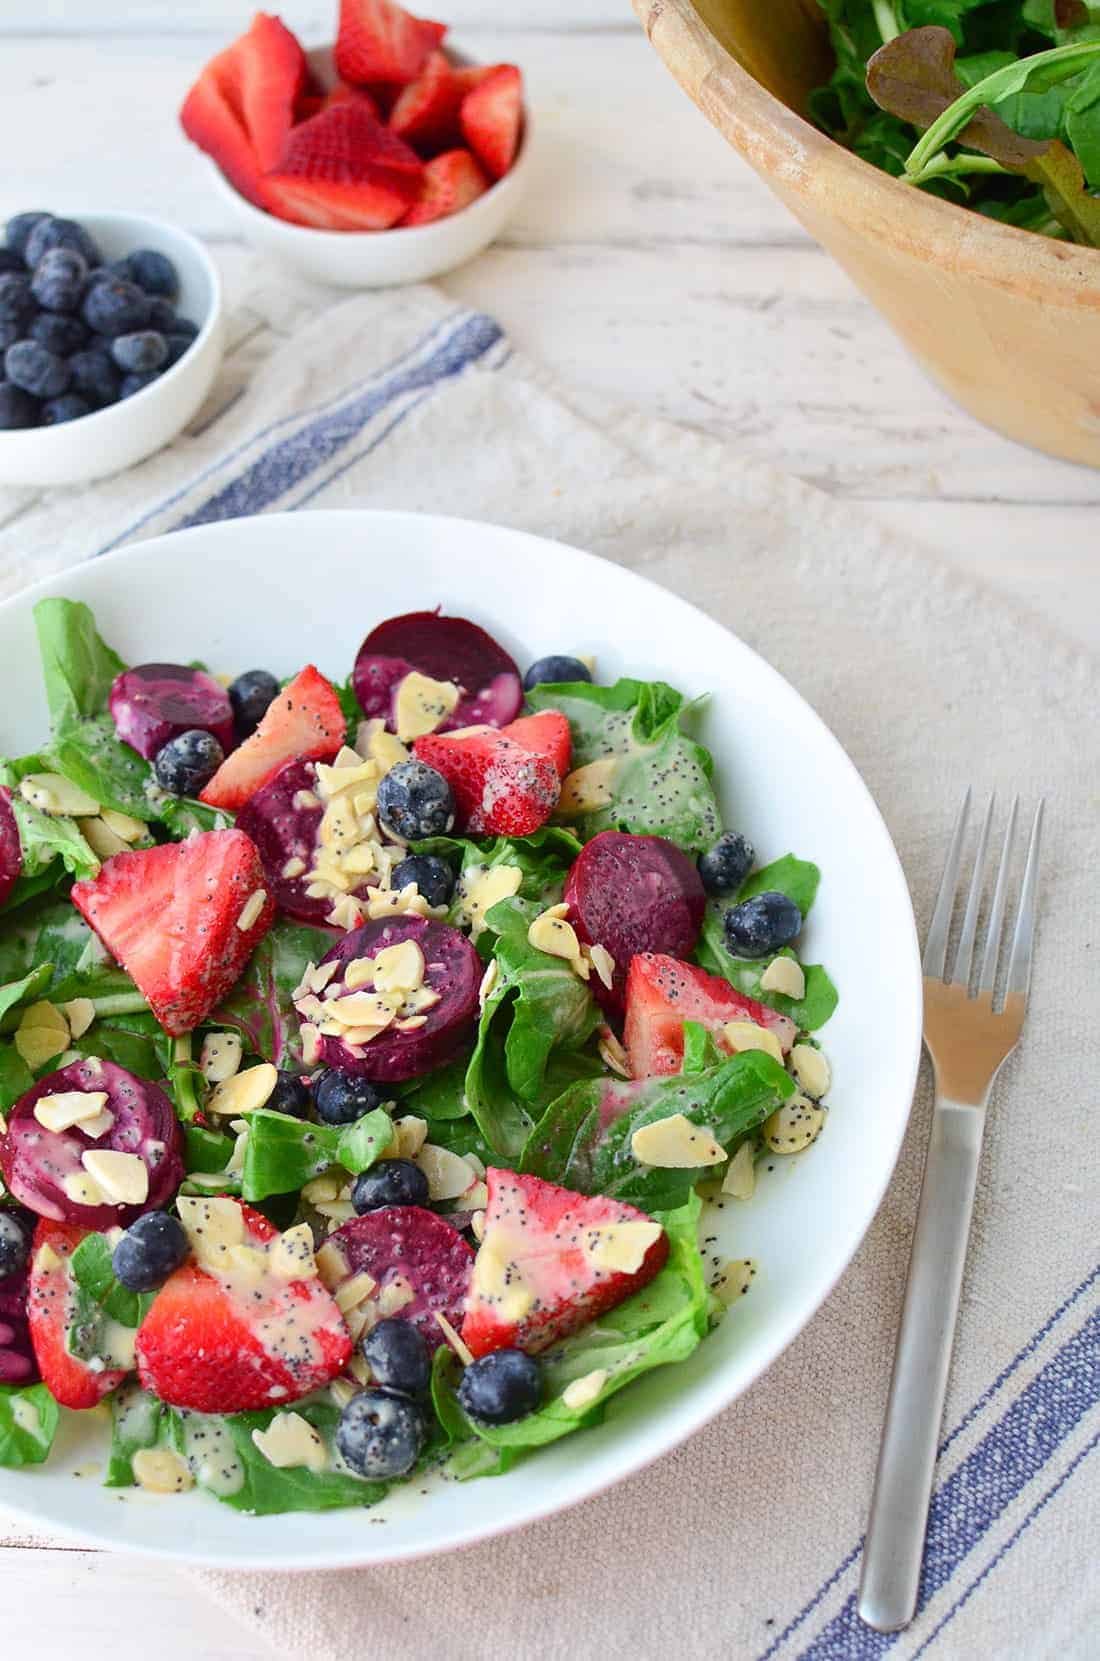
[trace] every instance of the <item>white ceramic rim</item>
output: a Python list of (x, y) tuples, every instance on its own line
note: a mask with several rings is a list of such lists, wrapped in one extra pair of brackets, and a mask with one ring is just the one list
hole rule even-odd
[[(235, 1551), (230, 1558), (195, 1545), (184, 1550), (119, 1540), (106, 1532), (84, 1529), (24, 1505), (5, 1488), (0, 1470), (0, 1498), (9, 1510), (35, 1527), (47, 1526), (67, 1538), (175, 1563), (235, 1570), (301, 1573), (413, 1560), (485, 1541), (568, 1509), (649, 1466), (683, 1442), (758, 1382), (822, 1307), (859, 1248), (888, 1188), (905, 1135), (921, 1055), (923, 999), (919, 948), (906, 879), (887, 826), (857, 768), (825, 722), (779, 672), (743, 641), (694, 605), (642, 575), (580, 549), (524, 531), (448, 516), (379, 510), (338, 510), (270, 515), (192, 528), (138, 543), (44, 579), (0, 603), (0, 615), (71, 587), (75, 576), (102, 570), (112, 573), (171, 552), (186, 559), (187, 543), (215, 532), (231, 536), (247, 524), (261, 528), (291, 521), (297, 528), (322, 520), (367, 522), (383, 536), (387, 525), (429, 524), (438, 547), (452, 528), (523, 542), (546, 558), (579, 564), (581, 569), (612, 569), (620, 583), (645, 593), (654, 616), (671, 606), (689, 613), (696, 627), (752, 662), (753, 672), (785, 699), (793, 699), (820, 742), (863, 798), (882, 841), (883, 867), (911, 923), (908, 941), (898, 940), (890, 969), (899, 1012), (897, 1038), (899, 1056), (909, 1051), (909, 1064), (901, 1073), (891, 1144), (875, 1189), (862, 1191), (840, 1263), (811, 1306), (798, 1307), (782, 1316), (750, 1379), (732, 1390), (718, 1368), (693, 1387), (690, 1411), (666, 1412), (642, 1446), (624, 1430), (624, 1444), (611, 1473), (578, 1477), (565, 1497), (545, 1501), (537, 1497), (537, 1489), (503, 1521), (487, 1521), (454, 1530), (443, 1540), (429, 1538), (393, 1547), (363, 1530), (356, 1548), (334, 1550), (305, 1564), (278, 1560), (269, 1550)], [(294, 1549), (290, 1530), (287, 1551)]]

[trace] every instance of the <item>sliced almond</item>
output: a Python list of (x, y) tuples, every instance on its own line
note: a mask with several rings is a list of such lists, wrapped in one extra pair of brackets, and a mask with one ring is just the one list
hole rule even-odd
[(777, 956), (766, 968), (760, 979), (761, 990), (786, 996), (800, 1001), (805, 995), (805, 976), (801, 965), (793, 957)]
[(406, 1115), (394, 1121), (394, 1139), (395, 1157), (413, 1160), (419, 1155), (425, 1143), (428, 1130), (428, 1121), (413, 1115)]
[(307, 1022), (300, 1026), (303, 1061), (306, 1066), (314, 1066), (320, 1059), (322, 1051), (320, 1035), (317, 1026)]
[(587, 955), (591, 963), (604, 987), (610, 990), (612, 986), (615, 967), (615, 961), (612, 955), (601, 944), (596, 944), (587, 949)]
[(738, 1199), (746, 1200), (752, 1197), (755, 1189), (755, 1161), (753, 1144), (744, 1141), (731, 1158), (721, 1185), (721, 1192)]
[(415, 1300), (416, 1295), (412, 1286), (404, 1277), (396, 1276), (382, 1286), (377, 1299), (379, 1318), (388, 1318), (397, 1314)]
[(715, 1279), (711, 1284), (711, 1290), (728, 1306), (746, 1293), (756, 1272), (756, 1266), (752, 1259), (743, 1260), (726, 1260)]
[(128, 851), (129, 844), (112, 830), (101, 817), (84, 817), (81, 824), (81, 833), (88, 845), (99, 860), (105, 861), (120, 853)]
[(529, 944), (535, 949), (554, 957), (570, 961), (580, 958), (580, 943), (573, 927), (562, 917), (545, 911), (530, 924), (527, 934)]
[(222, 1197), (202, 1197), (181, 1195), (177, 1199), (177, 1210), (195, 1256), (204, 1264), (227, 1262), (230, 1248), (245, 1243), (245, 1223), (241, 1208), (233, 1199)]
[(572, 1382), (562, 1392), (562, 1403), (572, 1411), (580, 1410), (592, 1404), (600, 1395), (610, 1376), (608, 1369), (595, 1369)]
[(148, 833), (147, 826), (140, 820), (118, 810), (107, 808), (100, 808), (100, 817), (110, 830), (127, 844), (141, 841)]
[(297, 856), (293, 856), (284, 863), (281, 872), (282, 877), (287, 880), (292, 880), (304, 874), (307, 868), (305, 861)]
[(108, 1093), (103, 1091), (63, 1091), (40, 1097), (34, 1106), (34, 1118), (47, 1130), (58, 1133), (96, 1119), (105, 1109), (108, 1099)]
[(498, 1318), (506, 1324), (520, 1321), (529, 1313), (534, 1303), (534, 1296), (531, 1290), (519, 1277), (514, 1264), (506, 1260), (487, 1238), (479, 1247), (475, 1261), (470, 1290), (472, 1296), (491, 1303)]
[(263, 1107), (274, 1091), (278, 1078), (277, 1070), (272, 1064), (264, 1062), (239, 1072), (216, 1086), (209, 1096), (207, 1107), (210, 1112), (225, 1117), (243, 1117)]
[(315, 1253), (315, 1261), (318, 1274), (326, 1289), (332, 1291), (348, 1274), (349, 1266), (343, 1253), (335, 1242), (330, 1240), (324, 1243)]
[(438, 681), (414, 669), (402, 678), (393, 693), (393, 709), (398, 738), (404, 743), (435, 731), (457, 706), (460, 696), (459, 687), (450, 681)]
[(269, 1260), (271, 1272), (278, 1277), (287, 1280), (308, 1279), (317, 1276), (318, 1272), (315, 1256), (312, 1232), (304, 1221), (284, 1231), (269, 1249)]
[(360, 1272), (338, 1284), (333, 1293), (334, 1300), (342, 1313), (346, 1313), (372, 1296), (377, 1286), (377, 1281), (368, 1273)]
[(381, 719), (373, 718), (359, 723), (356, 735), (356, 749), (361, 756), (376, 761), (384, 771), (388, 771), (394, 766), (409, 759), (409, 751), (396, 735), (389, 732)]
[(505, 863), (490, 866), (472, 865), (461, 875), (457, 884), (453, 901), (457, 920), (460, 926), (469, 928), (474, 939), (483, 931), (485, 915), (497, 903), (518, 893), (523, 879), (522, 869)]
[(725, 1159), (724, 1149), (708, 1131), (696, 1126), (683, 1114), (677, 1113), (645, 1125), (634, 1132), (631, 1139), (631, 1148), (636, 1161), (658, 1168), (685, 1169), (708, 1167)]
[(586, 764), (570, 773), (562, 783), (561, 792), (554, 815), (556, 819), (569, 820), (600, 811), (612, 803), (615, 780), (619, 770), (619, 760), (615, 757), (604, 757)]
[(147, 1200), (149, 1192), (149, 1170), (144, 1161), (136, 1154), (107, 1149), (85, 1149), (81, 1157), (83, 1168), (97, 1185), (108, 1203), (119, 1205), (141, 1205)]
[(368, 957), (354, 958), (345, 966), (343, 980), (343, 984), (346, 990), (350, 992), (365, 986), (373, 986), (374, 966), (374, 960)]
[(94, 1022), (96, 1013), (95, 1005), (91, 999), (82, 997), (65, 1002), (59, 1006), (60, 1010), (67, 1022), (71, 1038), (75, 1040), (83, 1036)]
[(208, 1084), (221, 1084), (236, 1075), (239, 1070), (244, 1047), (240, 1035), (234, 1032), (208, 1033), (203, 1040), (199, 1061), (200, 1072)]
[(430, 1197), (434, 1202), (457, 1198), (467, 1190), (477, 1178), (467, 1161), (447, 1149), (425, 1142), (419, 1150), (415, 1161), (428, 1179)]
[(821, 1051), (808, 1044), (796, 1044), (791, 1051), (790, 1062), (795, 1079), (806, 1094), (815, 1099), (819, 1099), (827, 1093), (831, 1084), (831, 1070), (827, 1059)]
[(175, 1451), (165, 1448), (140, 1448), (131, 1457), (131, 1467), (135, 1482), (145, 1491), (161, 1495), (186, 1492), (194, 1487), (194, 1479), (185, 1461)]
[(458, 1357), (464, 1366), (469, 1366), (475, 1359), (472, 1353), (448, 1319), (440, 1311), (433, 1311), (434, 1318), (441, 1329), (449, 1346)]
[(266, 891), (262, 889), (257, 889), (250, 895), (236, 921), (236, 927), (242, 932), (247, 932), (257, 923), (264, 909), (267, 899)]
[(270, 1465), (276, 1468), (305, 1468), (315, 1473), (323, 1471), (328, 1466), (328, 1457), (320, 1433), (298, 1412), (277, 1413), (266, 1430), (256, 1429), (252, 1431), (252, 1442)]
[(71, 1171), (64, 1178), (61, 1185), (64, 1193), (74, 1204), (88, 1206), (98, 1206), (107, 1203), (106, 1198), (93, 1176), (86, 1171)]
[(773, 1032), (750, 1021), (735, 1020), (725, 1023), (722, 1029), (723, 1036), (732, 1051), (736, 1053), (758, 1050), (771, 1055), (779, 1064), (783, 1065), (783, 1053), (778, 1040)]
[(26, 774), (20, 782), (19, 789), (22, 798), (40, 811), (52, 815), (79, 817), (100, 815), (100, 803), (61, 774), (46, 772)]
[(378, 951), (374, 959), (374, 986), (377, 993), (398, 992), (408, 994), (423, 985), (426, 967), (423, 952), (415, 940), (408, 939)]
[(785, 1102), (764, 1122), (763, 1135), (766, 1146), (777, 1154), (795, 1154), (805, 1150), (816, 1140), (824, 1124), (825, 1110), (806, 1095), (796, 1094)]
[(611, 1273), (634, 1274), (640, 1269), (650, 1248), (660, 1237), (663, 1231), (658, 1223), (647, 1221), (629, 1221), (585, 1230), (581, 1242), (584, 1255), (591, 1265), (597, 1269)]

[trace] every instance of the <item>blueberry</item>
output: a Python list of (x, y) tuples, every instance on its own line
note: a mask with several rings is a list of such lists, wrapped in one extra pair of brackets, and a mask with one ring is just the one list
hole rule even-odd
[(455, 885), (455, 878), (451, 867), (445, 860), (431, 855), (411, 855), (394, 868), (391, 878), (392, 887), (397, 890), (414, 881), (417, 885), (418, 891), (432, 907), (445, 905), (449, 902)]
[(81, 395), (70, 392), (45, 402), (41, 409), (41, 424), (46, 426), (66, 423), (92, 413), (92, 405)]
[(85, 346), (89, 338), (89, 332), (86, 326), (79, 318), (51, 311), (43, 311), (31, 320), (26, 337), (37, 341), (58, 356), (67, 358)]
[(39, 221), (49, 218), (51, 216), (42, 210), (18, 213), (7, 221), (6, 230), (6, 247), (24, 257), (28, 238)]
[(117, 401), (121, 382), (120, 373), (105, 345), (97, 345), (76, 352), (69, 361), (72, 378), (72, 390), (89, 400), (94, 407), (100, 408)]
[(794, 941), (802, 930), (803, 918), (801, 910), (787, 895), (769, 890), (730, 908), (724, 913), (723, 924), (727, 947), (733, 955), (748, 958), (759, 958), (775, 952)]
[(386, 1480), (406, 1475), (416, 1463), (426, 1440), (426, 1429), (423, 1417), (417, 1406), (406, 1397), (382, 1388), (368, 1388), (357, 1394), (344, 1408), (336, 1432), (336, 1444), (342, 1458), (357, 1475), (374, 1480)]
[(229, 685), (228, 694), (234, 715), (235, 729), (238, 737), (243, 739), (253, 732), (279, 691), (279, 683), (275, 676), (263, 669), (254, 669), (241, 674)]
[(26, 337), (26, 327), (24, 323), (18, 322), (6, 322), (0, 321), (0, 354), (6, 351), (7, 347), (17, 340)]
[(172, 261), (158, 251), (150, 249), (139, 249), (130, 254), (124, 262), (128, 270), (129, 277), (150, 296), (164, 297), (171, 301), (177, 296), (179, 289), (178, 275)]
[(169, 740), (156, 755), (153, 763), (156, 780), (163, 790), (179, 796), (197, 796), (213, 776), (224, 760), (224, 752), (218, 740), (202, 729), (190, 729)]
[(32, 293), (29, 275), (9, 272), (0, 276), (0, 322), (15, 323), (25, 327), (38, 310)]
[(468, 1414), (489, 1424), (505, 1424), (527, 1415), (541, 1405), (542, 1385), (538, 1362), (519, 1349), (501, 1349), (484, 1356), (465, 1368), (457, 1393), (459, 1403)]
[(149, 313), (149, 301), (140, 288), (125, 279), (114, 277), (91, 284), (86, 291), (83, 308), (83, 319), (97, 332), (110, 337), (127, 334), (145, 328)]
[(321, 1122), (332, 1125), (343, 1125), (353, 1123), (379, 1106), (382, 1098), (368, 1079), (336, 1069), (327, 1069), (313, 1085), (313, 1098), (317, 1117)]
[(0, 1281), (22, 1273), (28, 1260), (30, 1245), (30, 1237), (18, 1218), (8, 1211), (0, 1210)]
[(149, 296), (148, 326), (166, 335), (177, 331), (177, 318), (174, 306), (169, 301), (158, 296)]
[(386, 1318), (376, 1323), (361, 1340), (360, 1349), (376, 1383), (411, 1396), (419, 1395), (429, 1387), (431, 1374), (431, 1360), (427, 1344), (419, 1329), (409, 1321), (396, 1318)]
[(31, 279), (31, 291), (38, 303), (47, 310), (62, 313), (71, 313), (78, 310), (83, 296), (88, 270), (86, 262), (80, 254), (69, 248), (59, 247), (45, 254), (34, 269)]
[(592, 682), (592, 675), (588, 667), (577, 658), (566, 655), (550, 655), (534, 662), (527, 671), (523, 681), (524, 689), (529, 691), (538, 684), (576, 682)]
[(0, 248), (0, 274), (11, 272), (25, 274), (25, 266), (21, 255), (13, 249), (7, 248)]
[(116, 1278), (127, 1290), (142, 1293), (158, 1289), (187, 1258), (190, 1250), (189, 1239), (181, 1223), (167, 1213), (154, 1211), (140, 1216), (121, 1237), (112, 1254), (112, 1267)]
[(165, 335), (168, 347), (168, 356), (165, 368), (171, 367), (184, 355), (193, 343), (193, 337), (172, 332)]
[(176, 316), (173, 332), (184, 335), (193, 340), (197, 337), (200, 331), (199, 326), (186, 316)]
[(699, 856), (697, 866), (703, 886), (710, 895), (734, 894), (741, 886), (755, 862), (755, 852), (750, 843), (739, 833), (725, 832), (711, 848)]
[(22, 389), (5, 380), (0, 380), (0, 431), (30, 428), (39, 426), (40, 412), (38, 401)]
[(382, 824), (396, 838), (409, 842), (447, 833), (454, 823), (454, 798), (448, 781), (433, 768), (420, 761), (413, 759), (394, 766), (379, 782), (377, 793), (377, 811)]
[(130, 373), (123, 376), (119, 388), (119, 399), (125, 399), (143, 390), (159, 377), (159, 372), (154, 371), (139, 373)]
[(274, 1089), (265, 1104), (267, 1109), (300, 1119), (307, 1117), (311, 1103), (310, 1089), (305, 1079), (289, 1071), (279, 1070)]
[(126, 372), (135, 374), (154, 373), (163, 367), (168, 358), (168, 345), (163, 335), (153, 330), (144, 330), (115, 337), (111, 343), (111, 351), (116, 363)]
[(23, 250), (28, 267), (35, 268), (46, 253), (59, 248), (71, 249), (82, 256), (89, 269), (101, 264), (101, 255), (97, 245), (87, 231), (74, 220), (44, 215), (29, 231)]
[(357, 1176), (353, 1185), (351, 1195), (352, 1203), (358, 1215), (393, 1206), (425, 1206), (429, 1199), (429, 1185), (425, 1173), (409, 1159), (383, 1159)]
[(7, 379), (24, 390), (41, 399), (55, 399), (68, 390), (71, 380), (69, 363), (34, 340), (21, 340), (12, 344), (5, 353), (4, 364)]

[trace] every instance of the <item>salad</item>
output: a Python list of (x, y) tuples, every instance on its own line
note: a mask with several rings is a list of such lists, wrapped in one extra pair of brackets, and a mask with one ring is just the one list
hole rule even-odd
[(385, 620), (367, 634), (345, 684), (307, 664), (285, 682), (263, 668), (224, 678), (197, 663), (124, 664), (81, 603), (47, 598), (34, 609), (52, 728), (39, 751), (0, 762), (0, 1466), (47, 1461), (63, 1412), (111, 1411), (107, 1484), (172, 1495), (195, 1487), (251, 1515), (369, 1505), (432, 1465), (456, 1480), (501, 1473), (539, 1447), (599, 1421), (635, 1377), (690, 1356), (755, 1273), (752, 1263), (715, 1258), (705, 1212), (752, 1196), (756, 1163), (805, 1150), (823, 1128), (830, 1067), (815, 1037), (837, 1004), (826, 969), (800, 962), (796, 945), (818, 885), (818, 869), (789, 853), (760, 869), (746, 836), (721, 824), (709, 753), (686, 732), (692, 709), (670, 685), (629, 678), (598, 685), (590, 662), (552, 655), (526, 671), (476, 623), (427, 611)]

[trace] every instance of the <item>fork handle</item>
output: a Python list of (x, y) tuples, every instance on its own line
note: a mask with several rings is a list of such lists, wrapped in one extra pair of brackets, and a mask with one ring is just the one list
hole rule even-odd
[(963, 1105), (937, 1096), (927, 1155), (863, 1559), (859, 1601), (861, 1620), (879, 1631), (892, 1632), (908, 1626), (916, 1610), (929, 1505), (961, 1291), (978, 1172), (985, 1116), (983, 1108)]

